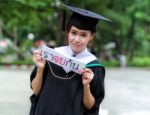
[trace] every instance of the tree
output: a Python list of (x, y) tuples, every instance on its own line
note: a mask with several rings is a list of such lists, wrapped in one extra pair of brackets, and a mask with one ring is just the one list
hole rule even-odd
[[(84, 1), (78, 0), (62, 0), (61, 2), (69, 4), (94, 11), (102, 15), (103, 15), (112, 20), (112, 23), (104, 22), (105, 21), (100, 21), (97, 27), (97, 34), (96, 38), (93, 43), (97, 50), (102, 50), (103, 46), (109, 42), (116, 42), (116, 48), (114, 52), (117, 54), (124, 50), (128, 56), (132, 59), (133, 56), (138, 55), (147, 55), (150, 50), (149, 42), (150, 40), (150, 27), (149, 29), (150, 21), (149, 11), (150, 1), (148, 0), (123, 0), (125, 1), (119, 0), (88, 0)], [(62, 13), (58, 4), (59, 0), (56, 1), (54, 0), (0, 0), (0, 32), (1, 36), (5, 36), (8, 37), (14, 41), (14, 45), (21, 48), (25, 42), (28, 33), (34, 33), (36, 39), (42, 39), (47, 42), (52, 39), (59, 45), (64, 44), (65, 35), (61, 31), (61, 22), (60, 18)], [(71, 14), (67, 11), (69, 16)]]

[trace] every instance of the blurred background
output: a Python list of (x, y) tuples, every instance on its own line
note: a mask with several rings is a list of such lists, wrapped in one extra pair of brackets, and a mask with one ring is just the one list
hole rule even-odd
[[(44, 44), (54, 47), (60, 46), (66, 44), (66, 38), (65, 33), (61, 31), (61, 22), (62, 10), (58, 7), (60, 2), (65, 3), (94, 11), (112, 20), (112, 23), (108, 22), (100, 21), (97, 27), (97, 32), (95, 40), (89, 44), (89, 50), (99, 58), (106, 68), (106, 97), (102, 105), (101, 115), (150, 115), (150, 107), (148, 103), (150, 100), (148, 97), (150, 94), (148, 90), (150, 87), (148, 84), (150, 81), (150, 70), (149, 72), (150, 64), (150, 12), (149, 8), (150, 4), (150, 0), (78, 0), (0, 0), (0, 88), (0, 115), (27, 115), (29, 109), (30, 103), (28, 99), (31, 93), (29, 79), (30, 73), (33, 67), (32, 54), (33, 50)], [(68, 16), (71, 14), (68, 11)], [(17, 99), (13, 101), (12, 99)]]

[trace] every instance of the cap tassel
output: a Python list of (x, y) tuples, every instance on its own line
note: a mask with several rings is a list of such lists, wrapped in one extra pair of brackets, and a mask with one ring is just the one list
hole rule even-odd
[(63, 10), (62, 15), (62, 31), (65, 31), (66, 23), (66, 12), (67, 11)]

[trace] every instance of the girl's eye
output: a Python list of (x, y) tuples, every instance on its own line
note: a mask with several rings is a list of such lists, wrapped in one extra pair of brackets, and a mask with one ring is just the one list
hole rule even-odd
[(72, 35), (76, 35), (77, 33), (73, 31), (71, 33)]
[(84, 34), (81, 34), (81, 37), (86, 37), (88, 35)]

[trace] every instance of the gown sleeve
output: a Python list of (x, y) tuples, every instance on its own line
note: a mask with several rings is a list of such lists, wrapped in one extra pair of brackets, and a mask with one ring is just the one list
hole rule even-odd
[[(34, 67), (30, 75), (30, 86), (32, 90), (32, 84), (31, 84), (36, 75), (37, 70), (37, 66), (34, 66)], [(44, 83), (46, 78), (46, 74), (48, 70), (48, 63), (46, 61), (46, 63), (43, 74), (43, 85)]]
[(37, 69), (37, 67), (35, 65), (30, 75), (30, 86), (32, 90), (32, 84), (31, 84), (36, 75)]
[(86, 109), (85, 108), (85, 112), (84, 115), (98, 115), (99, 113), (100, 105), (103, 99), (104, 99), (105, 93), (104, 84), (105, 72), (105, 68), (102, 66), (98, 66), (100, 67), (91, 67), (90, 70), (91, 68), (94, 74), (94, 77), (91, 83), (90, 84), (90, 88), (91, 92), (95, 99), (95, 104), (90, 110)]

